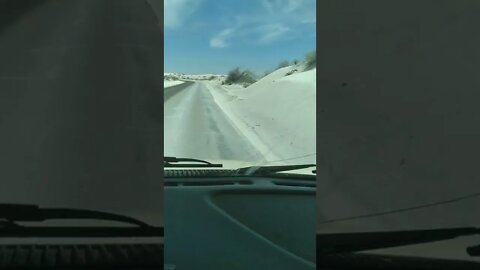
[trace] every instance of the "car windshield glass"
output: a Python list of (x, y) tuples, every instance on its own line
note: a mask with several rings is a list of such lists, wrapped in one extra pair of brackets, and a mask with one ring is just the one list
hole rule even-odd
[[(166, 0), (165, 5), (165, 43), (164, 104), (164, 155), (205, 160), (215, 163), (224, 164), (224, 168), (239, 168), (249, 166), (306, 164), (316, 164), (316, 33), (316, 1), (256, 1), (248, 2), (227, 0), (183, 1)], [(311, 169), (304, 172), (311, 174)]]
[[(480, 39), (471, 36), (479, 19), (474, 10), (479, 10), (476, 2), (450, 2), (435, 6), (433, 13), (431, 3), (400, 1), (394, 4), (378, 1), (353, 4), (341, 1), (334, 1), (320, 9), (318, 29), (322, 42), (317, 45), (324, 56), (318, 80), (320, 93), (319, 120), (319, 161), (317, 189), (317, 233), (363, 232), (475, 227), (480, 225), (480, 216), (476, 214), (476, 207), (480, 202), (480, 186), (478, 165), (479, 139), (478, 87), (480, 78), (472, 75), (480, 58), (477, 48), (480, 44)], [(480, 237), (475, 235), (439, 242), (392, 249), (381, 251), (399, 254), (479, 261), (478, 257), (471, 257), (464, 251), (468, 247), (480, 244)], [(445, 35), (446, 28), (451, 35)]]
[[(162, 1), (126, 0), (119, 1), (99, 0), (48, 1), (44, 0), (0, 0), (0, 203), (21, 204), (32, 204), (47, 208), (70, 208), (102, 211), (131, 217), (156, 226), (162, 225), (162, 196), (161, 172), (157, 169), (161, 161), (162, 114), (160, 109), (162, 68), (162, 26), (157, 15), (161, 15), (161, 10), (154, 10)], [(88, 224), (115, 224), (111, 222), (89, 220)], [(61, 223), (77, 224), (75, 220), (66, 220)]]

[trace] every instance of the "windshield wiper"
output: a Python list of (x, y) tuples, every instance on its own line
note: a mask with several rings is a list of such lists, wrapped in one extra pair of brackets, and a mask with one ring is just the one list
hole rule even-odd
[[(0, 204), (0, 236), (71, 236), (75, 237), (94, 236), (163, 236), (163, 227), (157, 227), (153, 226), (134, 218), (122, 215), (98, 211), (82, 209), (60, 208), (41, 208), (37, 205), (21, 204)], [(68, 227), (62, 226), (32, 227), (28, 227), (18, 224), (18, 222), (40, 222), (48, 220), (54, 220), (56, 219), (83, 219), (113, 221), (136, 225), (136, 227), (110, 227), (102, 226)]]
[[(371, 250), (376, 249), (387, 248), (427, 243), (452, 239), (459, 237), (480, 234), (480, 228), (470, 227), (462, 227), (458, 228), (444, 229), (421, 230), (403, 231), (381, 232), (349, 233), (317, 234), (317, 255), (327, 255)], [(467, 252), (470, 256), (480, 256), (480, 245), (466, 248)]]
[[(207, 161), (198, 159), (188, 158), (187, 158), (167, 157), (169, 156), (165, 157), (164, 158), (164, 167), (184, 167), (188, 168), (205, 167), (223, 167), (223, 165), (221, 164), (213, 164)], [(197, 162), (197, 163), (177, 164), (171, 164), (174, 163), (180, 163), (183, 162)], [(199, 163), (201, 164), (196, 164)]]
[(237, 174), (249, 176), (247, 175), (265, 175), (288, 171), (296, 170), (301, 169), (312, 167), (316, 167), (316, 164), (303, 164), (299, 165), (292, 165), (270, 166), (253, 166), (241, 168), (237, 169), (236, 172)]

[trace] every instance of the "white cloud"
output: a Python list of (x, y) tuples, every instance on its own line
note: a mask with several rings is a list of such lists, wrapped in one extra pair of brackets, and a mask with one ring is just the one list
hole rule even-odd
[(287, 2), (285, 6), (284, 7), (284, 12), (289, 13), (293, 12), (299, 8), (301, 8), (302, 4), (302, 3), (306, 2), (303, 0), (287, 0)]
[(261, 3), (268, 13), (276, 13), (280, 12), (285, 13), (291, 13), (303, 7), (308, 7), (309, 1), (303, 0), (262, 0)]
[(234, 40), (240, 40), (263, 45), (267, 45), (276, 42), (301, 36), (301, 30), (316, 22), (315, 0), (260, 0), (260, 5), (257, 11), (246, 14), (239, 14), (234, 17), (234, 22), (226, 26), (226, 28), (215, 35), (210, 41), (210, 46), (216, 48), (223, 48), (228, 46), (233, 43), (234, 45)]
[(290, 30), (290, 28), (285, 26), (281, 24), (270, 24), (266, 25), (263, 25), (257, 28), (258, 32), (258, 39), (259, 43), (266, 44), (268, 44), (278, 40), (285, 36)]
[(273, 4), (271, 0), (262, 0), (261, 3), (268, 13), (273, 13), (274, 11), (274, 2)]
[(227, 28), (215, 36), (210, 40), (210, 46), (216, 48), (223, 48), (228, 46), (227, 40), (231, 37), (233, 33), (233, 29), (229, 28)]
[(199, 5), (201, 0), (164, 0), (164, 23), (165, 28), (169, 28), (171, 29), (179, 27), (184, 23), (187, 18), (195, 12)]

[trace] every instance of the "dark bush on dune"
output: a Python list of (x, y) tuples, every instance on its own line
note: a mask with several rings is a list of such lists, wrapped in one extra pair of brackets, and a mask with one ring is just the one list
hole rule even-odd
[(249, 85), (256, 82), (255, 75), (254, 73), (249, 70), (243, 70), (245, 71), (239, 70), (241, 69), (237, 67), (229, 72), (226, 79), (224, 83), (228, 85), (235, 84)]
[(277, 68), (278, 69), (282, 68), (287, 67), (290, 65), (288, 61), (284, 61), (280, 62)]
[(305, 70), (310, 70), (316, 67), (316, 50), (307, 54), (305, 58)]

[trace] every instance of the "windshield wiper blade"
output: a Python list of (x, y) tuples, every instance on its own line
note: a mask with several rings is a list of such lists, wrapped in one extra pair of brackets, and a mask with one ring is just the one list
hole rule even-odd
[(56, 219), (81, 219), (100, 220), (121, 222), (139, 226), (143, 228), (150, 228), (153, 226), (134, 218), (122, 215), (92, 210), (67, 208), (41, 208), (37, 205), (23, 204), (0, 204), (0, 219), (6, 220), (0, 224), (3, 227), (20, 227), (14, 222), (37, 222)]
[[(188, 158), (187, 158), (167, 157), (169, 156), (165, 157), (164, 158), (164, 167), (189, 167), (191, 168), (196, 167), (194, 168), (201, 167), (223, 167), (223, 165), (221, 164), (213, 164), (207, 161), (198, 159)], [(182, 164), (171, 164), (174, 163), (180, 163), (183, 162), (196, 162), (201, 164), (192, 163)]]
[[(458, 228), (423, 230), (402, 231), (382, 232), (348, 233), (317, 234), (317, 255), (326, 255), (342, 253), (346, 253), (403, 246), (447, 240), (459, 237), (480, 234), (480, 228), (472, 227), (462, 227)], [(480, 256), (479, 246), (466, 248), (470, 256)]]
[(270, 166), (252, 166), (248, 167), (240, 168), (236, 170), (236, 173), (242, 175), (264, 175), (281, 172), (289, 171), (307, 168), (312, 167), (316, 167), (316, 164), (303, 164), (299, 165), (292, 165)]

